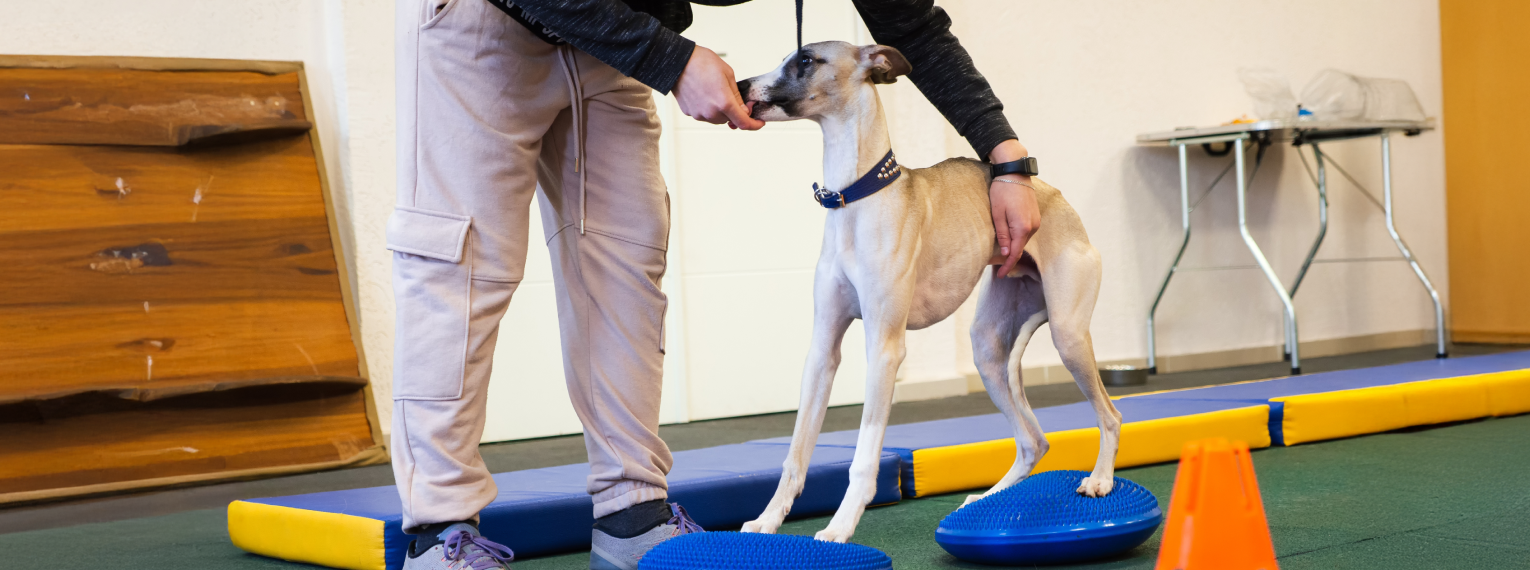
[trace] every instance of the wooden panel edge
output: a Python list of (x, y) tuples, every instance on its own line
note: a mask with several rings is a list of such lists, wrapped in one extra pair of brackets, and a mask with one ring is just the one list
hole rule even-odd
[(0, 406), (29, 402), (38, 402), (88, 394), (114, 395), (118, 399), (142, 402), (150, 402), (182, 396), (269, 386), (325, 384), (351, 385), (358, 389), (365, 389), (368, 383), (366, 378), (328, 375), (304, 375), (300, 376), (280, 376), (219, 381), (213, 380), (158, 387), (125, 386), (70, 390), (43, 394), (9, 395), (0, 396)]
[(205, 145), (231, 145), (303, 134), (314, 129), (313, 123), (305, 119), (279, 119), (261, 123), (229, 125), (189, 125), (176, 129), (172, 146)]
[(304, 71), (304, 64), (300, 61), (149, 57), (85, 56), (39, 55), (0, 55), (0, 68), (96, 68), (162, 71), (246, 71), (273, 75)]
[(348, 459), (311, 464), (281, 466), (226, 472), (200, 474), (130, 481), (16, 493), (0, 494), (0, 506), (11, 507), (68, 499), (73, 499), (151, 489), (161, 489), (211, 483), (237, 481), (343, 468), (362, 467), (387, 463), (389, 459), (385, 450), (379, 446), (362, 450)]

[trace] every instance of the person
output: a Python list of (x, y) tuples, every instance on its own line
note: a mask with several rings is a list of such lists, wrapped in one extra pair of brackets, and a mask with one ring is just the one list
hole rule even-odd
[[(666, 298), (661, 289), (669, 231), (669, 201), (659, 166), (659, 123), (650, 91), (673, 95), (686, 116), (749, 131), (763, 127), (742, 102), (732, 69), (716, 53), (679, 35), (691, 22), (690, 4), (682, 0), (398, 0), (397, 7), (398, 202), (387, 223), (397, 313), (391, 453), (405, 531), (414, 536), (403, 568), (507, 568), (512, 551), (479, 535), (476, 515), (498, 492), (477, 449), (484, 427), (486, 394), (498, 326), (524, 273), (531, 199), (539, 187), (544, 239), (551, 253), (567, 389), (583, 429), (591, 471), (587, 481), (594, 508), (591, 569), (631, 569), (649, 548), (677, 534), (699, 530), (678, 506), (666, 503), (671, 454), (658, 435)], [(914, 66), (910, 79), (983, 157), (1000, 164), (1026, 157), (993, 92), (951, 32), (949, 17), (930, 0), (854, 0), (875, 41), (900, 49)], [(995, 225), (1009, 267), (1039, 223), (1039, 213), (1025, 176), (1012, 173), (991, 188)], [(732, 5), (746, 0), (697, 0), (697, 4)]]

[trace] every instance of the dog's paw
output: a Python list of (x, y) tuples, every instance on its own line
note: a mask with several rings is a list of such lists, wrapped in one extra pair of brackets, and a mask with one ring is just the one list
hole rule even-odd
[(741, 531), (747, 533), (775, 534), (781, 524), (778, 522), (772, 524), (763, 517), (762, 518), (747, 522), (742, 526)]
[(979, 494), (974, 495), (970, 495), (967, 497), (962, 505), (964, 507), (985, 497), (987, 495)]
[(849, 540), (854, 531), (844, 531), (836, 528), (832, 523), (831, 526), (822, 530), (815, 534), (814, 539), (827, 542), (845, 543)]
[(1113, 477), (1107, 477), (1091, 476), (1083, 479), (1077, 490), (1079, 494), (1090, 497), (1103, 497), (1109, 494), (1113, 489), (1114, 482)]

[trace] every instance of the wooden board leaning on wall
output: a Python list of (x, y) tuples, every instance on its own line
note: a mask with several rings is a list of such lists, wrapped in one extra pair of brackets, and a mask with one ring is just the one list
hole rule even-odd
[(298, 63), (120, 58), (0, 58), (0, 219), (0, 264), (9, 276), (0, 282), (0, 429), (11, 435), (0, 447), (0, 504), (385, 461), (354, 333), (354, 320), (318, 149)]

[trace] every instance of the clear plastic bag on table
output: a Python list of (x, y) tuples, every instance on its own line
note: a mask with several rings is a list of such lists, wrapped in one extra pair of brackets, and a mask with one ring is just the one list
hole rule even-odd
[(1304, 88), (1301, 99), (1303, 107), (1312, 112), (1315, 119), (1326, 120), (1360, 119), (1373, 120), (1424, 120), (1426, 116), (1410, 86), (1404, 81), (1393, 79), (1360, 77), (1334, 69), (1326, 69), (1321, 72)]
[(1404, 81), (1396, 79), (1372, 78), (1361, 78), (1366, 91), (1366, 106), (1364, 115), (1366, 119), (1381, 120), (1423, 121), (1426, 116), (1411, 87)]
[(1315, 119), (1327, 120), (1356, 119), (1362, 118), (1365, 110), (1365, 90), (1357, 77), (1334, 69), (1322, 70), (1304, 89), (1301, 98), (1303, 108), (1311, 111)]
[(1297, 101), (1285, 77), (1272, 69), (1264, 68), (1239, 68), (1238, 73), (1246, 91), (1255, 103), (1255, 115), (1264, 120), (1285, 120), (1296, 119), (1298, 112)]

